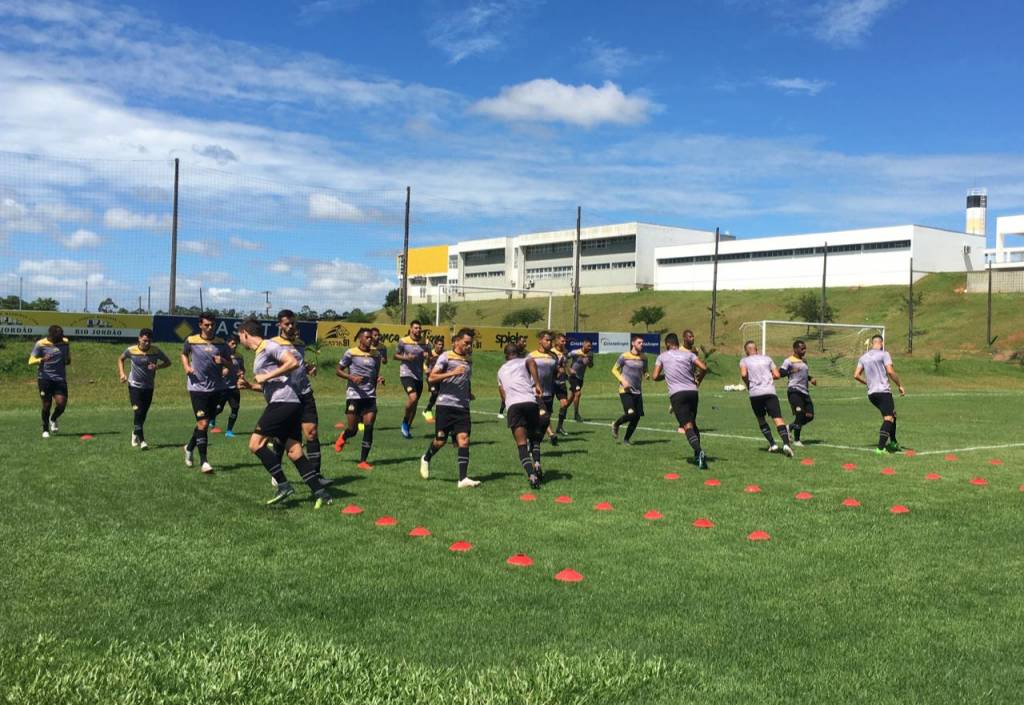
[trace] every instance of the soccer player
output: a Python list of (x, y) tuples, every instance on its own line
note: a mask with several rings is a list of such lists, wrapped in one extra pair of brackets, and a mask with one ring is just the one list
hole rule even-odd
[(540, 453), (540, 443), (543, 437), (541, 426), (538, 401), (543, 395), (536, 362), (532, 357), (523, 357), (515, 343), (507, 343), (504, 350), (506, 362), (500, 367), (497, 374), (499, 395), (507, 405), (508, 426), (516, 443), (521, 464), (527, 475), (531, 488), (539, 488), (543, 477)]
[(337, 376), (347, 381), (346, 400), (346, 413), (347, 427), (335, 442), (335, 452), (341, 452), (347, 441), (358, 433), (358, 423), (363, 425), (360, 460), (357, 467), (363, 470), (372, 470), (374, 466), (367, 461), (373, 444), (374, 426), (377, 410), (376, 396), (378, 384), (382, 381), (380, 374), (381, 358), (377, 350), (372, 348), (371, 330), (361, 327), (355, 336), (356, 346), (347, 350), (339, 361), (336, 372)]
[[(550, 330), (543, 330), (538, 335), (538, 349), (530, 353), (529, 358), (533, 360), (538, 372), (542, 393), (539, 412), (542, 436), (548, 435), (551, 430), (550, 426), (555, 392), (555, 383), (558, 367), (558, 357), (553, 348), (554, 335)], [(558, 437), (551, 432), (550, 436), (552, 445), (557, 445)]]
[(381, 333), (379, 328), (374, 327), (369, 329), (371, 336), (371, 346), (373, 350), (378, 352), (381, 364), (385, 366), (388, 362), (388, 354), (387, 347), (381, 344)]
[(471, 428), (470, 403), (474, 398), (471, 389), (471, 379), (472, 367), (470, 357), (475, 334), (472, 329), (462, 328), (453, 337), (452, 350), (444, 352), (439, 356), (428, 376), (429, 383), (439, 385), (439, 393), (434, 438), (421, 458), (420, 474), (423, 479), (429, 479), (431, 458), (445, 446), (449, 435), (453, 435), (457, 446), (459, 479), (457, 485), (458, 489), (478, 487), (480, 481), (468, 477), (469, 459), (469, 447)]
[(594, 366), (594, 357), (592, 351), (592, 342), (588, 339), (583, 341), (581, 348), (570, 352), (569, 369), (569, 385), (571, 397), (571, 402), (574, 408), (574, 421), (579, 422), (585, 421), (580, 414), (579, 409), (586, 370)]
[(788, 430), (782, 416), (779, 402), (773, 381), (781, 376), (770, 356), (758, 354), (757, 344), (749, 339), (744, 345), (745, 356), (739, 363), (741, 377), (748, 390), (752, 410), (759, 423), (759, 428), (769, 444), (768, 452), (776, 452), (780, 449), (774, 441), (771, 429), (765, 419), (766, 414), (772, 418), (782, 442), (782, 452), (789, 457), (793, 457)]
[(612, 369), (612, 373), (619, 383), (619, 395), (624, 413), (612, 425), (612, 437), (618, 442), (620, 425), (628, 423), (623, 441), (623, 445), (630, 445), (630, 440), (644, 412), (642, 392), (642, 381), (649, 376), (646, 356), (643, 352), (643, 336), (636, 335), (631, 338), (630, 351), (620, 355)]
[[(240, 406), (240, 393), (237, 385), (239, 377), (244, 376), (245, 372), (245, 361), (238, 350), (239, 338), (238, 334), (231, 334), (227, 340), (227, 346), (231, 352), (229, 370), (223, 379), (224, 387), (217, 411), (217, 416), (222, 412), (225, 406), (231, 406), (225, 436), (232, 439), (235, 435), (233, 429), (238, 417)], [(216, 417), (210, 420), (211, 425), (216, 426)]]
[(277, 319), (279, 334), (273, 341), (293, 351), (302, 363), (298, 368), (291, 373), (291, 379), (298, 389), (300, 401), (303, 405), (302, 424), (303, 437), (305, 442), (305, 455), (313, 466), (323, 486), (327, 486), (330, 482), (322, 477), (321, 469), (322, 465), (321, 447), (318, 431), (318, 411), (310, 378), (317, 375), (317, 364), (305, 362), (306, 343), (300, 338), (295, 313), (287, 308), (278, 312)]
[(229, 369), (231, 352), (224, 340), (214, 334), (216, 319), (212, 314), (204, 313), (199, 316), (199, 334), (189, 336), (184, 343), (180, 360), (187, 377), (187, 385), (196, 422), (192, 436), (184, 449), (186, 467), (193, 467), (193, 453), (198, 448), (202, 473), (209, 474), (214, 471), (208, 460), (208, 432), (210, 418), (216, 415), (222, 395), (223, 381)]
[(568, 362), (567, 339), (564, 334), (560, 333), (555, 336), (553, 350), (557, 356), (557, 365), (554, 386), (555, 397), (559, 403), (559, 409), (557, 425), (554, 433), (560, 435), (568, 435), (563, 426), (567, 414), (569, 403), (567, 386), (568, 372)]
[(671, 407), (679, 426), (685, 435), (694, 452), (694, 462), (699, 469), (707, 469), (706, 457), (701, 445), (700, 433), (696, 423), (699, 399), (698, 387), (707, 371), (707, 365), (693, 352), (694, 336), (692, 330), (684, 330), (683, 335), (683, 343), (684, 349), (680, 349), (679, 337), (673, 332), (665, 337), (666, 351), (661, 353), (656, 360), (653, 375), (655, 381), (665, 379), (667, 383)]
[(409, 439), (413, 437), (411, 431), (411, 424), (416, 415), (417, 406), (423, 390), (423, 378), (425, 357), (428, 353), (428, 348), (422, 339), (422, 326), (418, 320), (413, 320), (410, 325), (407, 336), (400, 339), (397, 344), (394, 359), (401, 361), (399, 373), (401, 384), (407, 395), (401, 431), (404, 438)]
[(37, 376), (37, 385), (41, 400), (42, 439), (49, 438), (51, 434), (59, 431), (58, 420), (66, 409), (68, 394), (66, 366), (71, 364), (70, 346), (61, 326), (51, 324), (46, 337), (35, 342), (28, 359), (28, 365), (39, 365)]
[(793, 342), (793, 354), (786, 359), (780, 368), (780, 374), (788, 378), (787, 389), (787, 397), (795, 419), (789, 427), (793, 446), (799, 447), (803, 445), (801, 441), (801, 433), (803, 428), (814, 420), (814, 409), (813, 402), (809, 394), (809, 386), (816, 386), (816, 379), (810, 375), (808, 366), (805, 359), (807, 351), (806, 342), (798, 339)]
[[(429, 372), (433, 367), (439, 357), (444, 351), (444, 340), (443, 336), (436, 336), (432, 342), (432, 347), (424, 361), (424, 373), (429, 376)], [(428, 377), (427, 382), (429, 386), (430, 396), (426, 407), (423, 413), (424, 418), (427, 423), (434, 423), (434, 415), (433, 410), (437, 400), (440, 388), (437, 384), (430, 382)]]
[(249, 450), (258, 457), (273, 480), (276, 488), (275, 495), (266, 504), (271, 505), (279, 503), (295, 492), (282, 471), (280, 457), (266, 446), (271, 439), (283, 444), (289, 457), (315, 497), (315, 510), (331, 503), (333, 498), (321, 485), (318, 474), (309, 459), (304, 456), (301, 448), (303, 407), (296, 382), (291, 373), (302, 366), (303, 362), (294, 350), (262, 337), (262, 325), (257, 321), (249, 319), (239, 326), (240, 341), (247, 348), (255, 352), (252, 383), (241, 377), (238, 381), (239, 387), (262, 392), (268, 402), (249, 440)]
[[(521, 353), (525, 355), (528, 343), (526, 335), (517, 335), (514, 341)], [(505, 417), (506, 405), (504, 400), (501, 400), (497, 417), (499, 419), (504, 419)]]
[(890, 379), (895, 383), (901, 396), (905, 396), (906, 391), (894, 369), (892, 358), (884, 348), (884, 341), (881, 335), (876, 335), (871, 338), (871, 347), (859, 360), (854, 373), (854, 379), (867, 387), (868, 399), (881, 413), (883, 420), (879, 433), (879, 438), (876, 453), (882, 455), (885, 451), (896, 452), (903, 450), (896, 438), (896, 415), (894, 399), (891, 392)]
[[(134, 415), (131, 446), (146, 450), (148, 446), (144, 436), (144, 426), (153, 398), (157, 370), (169, 367), (171, 362), (164, 352), (151, 343), (152, 330), (144, 327), (139, 333), (137, 344), (127, 348), (118, 356), (117, 369), (120, 382), (128, 384), (129, 398)], [(124, 363), (127, 358), (132, 363), (127, 375), (124, 369)]]

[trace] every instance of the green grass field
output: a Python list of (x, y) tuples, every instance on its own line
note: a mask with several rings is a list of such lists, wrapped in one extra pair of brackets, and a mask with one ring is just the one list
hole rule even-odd
[[(583, 411), (592, 424), (566, 424), (572, 435), (556, 449), (545, 446), (548, 483), (531, 503), (508, 430), (494, 416), (496, 355), (478, 355), (471, 474), (485, 482), (477, 490), (455, 490), (455, 453), (442, 449), (426, 482), (419, 479), (416, 459), (428, 442), (430, 428), (418, 421), (414, 442), (398, 434), (400, 402), (393, 378), (382, 399), (371, 472), (356, 471), (354, 449), (325, 453), (325, 474), (338, 480), (335, 505), (315, 513), (300, 483), (293, 504), (268, 509), (269, 478), (240, 438), (211, 437), (212, 477), (184, 468), (180, 446), (190, 434), (190, 415), (177, 366), (161, 373), (144, 454), (129, 447), (131, 413), (112, 369), (120, 345), (84, 344), (76, 347), (70, 406), (56, 438), (41, 440), (31, 373), (12, 364), (0, 385), (5, 446), (0, 521), (4, 543), (0, 588), (7, 597), (0, 621), (0, 690), (6, 703), (918, 703), (1017, 703), (1024, 689), (1021, 524), (1024, 447), (1018, 416), (1024, 391), (1020, 366), (958, 359), (940, 364), (895, 357), (910, 393), (898, 403), (901, 442), (917, 451), (916, 457), (873, 455), (879, 417), (849, 376), (849, 359), (834, 371), (813, 358), (818, 416), (795, 460), (766, 454), (744, 394), (721, 390), (736, 381), (735, 358), (723, 357), (702, 391), (700, 421), (712, 469), (701, 473), (688, 464), (689, 449), (669, 415), (663, 385), (647, 385), (647, 415), (631, 449), (614, 444), (606, 426), (620, 412), (604, 356), (589, 376)], [(341, 415), (341, 383), (323, 374), (315, 381), (325, 438)], [(245, 395), (239, 429), (250, 429), (263, 405), (260, 396)], [(566, 567), (583, 573), (583, 582), (564, 585), (552, 577)], [(535, 564), (519, 569), (504, 562), (513, 553), (528, 553)], [(24, 351), (9, 340), (0, 362), (18, 360)], [(455, 540), (474, 544), (465, 554), (448, 551)], [(767, 530), (772, 540), (752, 543), (747, 534)], [(397, 518), (396, 527), (375, 526), (382, 514)], [(415, 526), (428, 527), (430, 537), (408, 537)], [(356, 516), (340, 513), (350, 502), (365, 510)], [(696, 518), (711, 519), (714, 529), (693, 528)], [(652, 508), (665, 515), (660, 521), (642, 518)], [(890, 514), (897, 503), (911, 512)]]

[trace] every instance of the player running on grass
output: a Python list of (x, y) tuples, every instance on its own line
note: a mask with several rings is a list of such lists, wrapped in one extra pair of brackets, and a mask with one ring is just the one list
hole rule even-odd
[(508, 426), (511, 431), (516, 444), (520, 461), (532, 488), (539, 488), (543, 478), (540, 443), (543, 437), (539, 401), (543, 395), (536, 362), (532, 357), (524, 357), (515, 343), (507, 343), (504, 352), (506, 362), (500, 367), (497, 374), (499, 394), (507, 407)]
[(531, 352), (528, 357), (534, 361), (538, 372), (542, 393), (539, 412), (542, 437), (550, 435), (552, 445), (557, 445), (558, 437), (552, 432), (550, 427), (555, 395), (556, 379), (558, 372), (558, 355), (553, 349), (554, 336), (550, 330), (543, 330), (538, 335), (538, 349)]
[[(144, 450), (148, 449), (144, 434), (144, 426), (153, 398), (157, 370), (169, 367), (171, 362), (164, 352), (151, 343), (152, 330), (144, 327), (139, 333), (137, 344), (127, 348), (118, 356), (117, 367), (120, 382), (128, 385), (129, 399), (133, 412), (133, 430), (131, 438), (131, 446)], [(126, 375), (124, 368), (124, 363), (126, 359), (130, 361), (130, 369)]]
[(649, 379), (647, 358), (643, 351), (643, 336), (636, 335), (631, 338), (630, 351), (620, 355), (612, 369), (612, 373), (619, 383), (619, 395), (624, 413), (612, 424), (612, 435), (615, 440), (619, 441), (619, 428), (624, 422), (628, 425), (622, 444), (628, 446), (639, 422), (644, 413), (642, 390), (642, 383), (645, 378)]
[(374, 426), (377, 410), (377, 386), (383, 381), (381, 375), (381, 358), (378, 350), (372, 347), (371, 331), (366, 328), (360, 328), (355, 336), (356, 346), (347, 350), (339, 361), (336, 373), (338, 377), (347, 380), (346, 400), (346, 417), (347, 427), (338, 438), (334, 447), (336, 452), (341, 452), (347, 440), (358, 433), (358, 425), (363, 425), (363, 435), (361, 445), (360, 460), (357, 467), (363, 470), (371, 470), (374, 466), (367, 461), (373, 442)]
[(428, 381), (439, 386), (434, 438), (421, 458), (420, 474), (423, 479), (429, 479), (431, 458), (444, 447), (450, 435), (454, 436), (457, 447), (459, 479), (457, 485), (459, 489), (477, 487), (481, 482), (468, 477), (470, 436), (471, 430), (470, 404), (474, 397), (471, 390), (471, 379), (472, 367), (470, 357), (475, 334), (472, 329), (462, 328), (453, 337), (452, 350), (441, 354), (430, 371)]
[(887, 451), (898, 452), (902, 450), (896, 436), (896, 415), (894, 399), (891, 392), (890, 379), (895, 383), (901, 396), (905, 396), (906, 391), (894, 369), (891, 356), (884, 348), (884, 341), (881, 335), (876, 335), (871, 338), (871, 347), (859, 360), (854, 373), (854, 379), (867, 387), (868, 399), (881, 413), (883, 420), (880, 430), (876, 453), (880, 455)]
[[(444, 340), (443, 336), (436, 336), (432, 342), (432, 346), (425, 358), (423, 367), (424, 375), (428, 375), (439, 357), (444, 351)], [(430, 382), (428, 377), (427, 382), (429, 387), (430, 395), (428, 403), (423, 412), (423, 417), (427, 423), (434, 423), (434, 415), (433, 410), (437, 400), (440, 388), (438, 384)]]
[(780, 368), (780, 375), (788, 378), (787, 389), (787, 397), (795, 418), (789, 427), (793, 446), (802, 447), (801, 436), (802, 429), (814, 420), (814, 405), (809, 393), (809, 386), (816, 386), (816, 380), (809, 372), (809, 367), (805, 360), (807, 349), (805, 341), (797, 339), (793, 344), (793, 354), (785, 360)]
[(37, 384), (41, 401), (42, 438), (49, 438), (51, 434), (59, 431), (58, 420), (66, 409), (68, 394), (66, 367), (71, 364), (70, 345), (61, 326), (51, 325), (45, 338), (39, 339), (32, 348), (28, 361), (28, 365), (39, 365), (37, 376)]
[(666, 349), (656, 360), (652, 380), (666, 379), (672, 411), (676, 418), (680, 429), (685, 435), (694, 452), (694, 463), (701, 469), (707, 469), (707, 463), (696, 421), (697, 417), (699, 397), (698, 388), (707, 370), (707, 365), (693, 352), (694, 334), (690, 329), (683, 332), (683, 342), (684, 348), (680, 350), (679, 337), (674, 333), (668, 334), (665, 339)]
[(237, 334), (233, 334), (225, 340), (231, 353), (229, 370), (223, 379), (223, 387), (215, 416), (209, 420), (216, 433), (216, 416), (220, 415), (226, 406), (230, 406), (229, 418), (225, 436), (232, 439), (235, 435), (233, 431), (240, 407), (240, 395), (237, 385), (238, 377), (245, 374), (245, 366), (244, 359), (238, 350), (239, 338)]
[(369, 329), (371, 340), (371, 348), (378, 353), (381, 365), (386, 365), (388, 362), (388, 351), (386, 346), (381, 344), (381, 333), (379, 328), (374, 327)]
[(409, 439), (413, 438), (411, 431), (411, 425), (416, 415), (417, 406), (423, 391), (424, 362), (429, 350), (422, 337), (422, 327), (420, 321), (414, 319), (409, 326), (408, 335), (399, 340), (393, 357), (401, 362), (399, 372), (401, 384), (407, 396), (401, 428), (401, 432), (404, 438)]
[(592, 342), (586, 338), (579, 349), (575, 350), (570, 353), (568, 365), (569, 369), (569, 390), (572, 404), (574, 408), (574, 421), (583, 422), (584, 420), (579, 411), (586, 370), (594, 366), (594, 356), (592, 352)]
[(758, 420), (759, 428), (769, 444), (768, 452), (779, 452), (779, 447), (774, 441), (771, 429), (765, 419), (766, 415), (772, 418), (782, 442), (781, 452), (789, 457), (793, 457), (794, 453), (790, 445), (790, 439), (787, 427), (782, 417), (779, 401), (774, 385), (774, 380), (780, 377), (779, 371), (770, 357), (758, 353), (757, 345), (751, 339), (744, 344), (745, 357), (739, 363), (741, 377), (748, 390), (752, 410)]
[(181, 356), (182, 366), (187, 376), (187, 386), (196, 422), (192, 436), (184, 449), (186, 467), (193, 467), (193, 453), (198, 448), (202, 473), (209, 474), (214, 471), (208, 460), (208, 434), (210, 418), (216, 415), (223, 393), (223, 378), (230, 368), (231, 352), (224, 340), (214, 334), (216, 319), (212, 314), (204, 313), (199, 316), (200, 334), (190, 336), (185, 340)]
[(242, 377), (237, 381), (240, 388), (263, 392), (267, 404), (249, 441), (249, 450), (259, 458), (276, 485), (276, 493), (266, 504), (276, 504), (295, 493), (282, 469), (280, 456), (266, 446), (270, 440), (281, 444), (315, 498), (314, 508), (318, 509), (332, 502), (332, 497), (321, 485), (319, 476), (309, 459), (304, 456), (301, 448), (303, 407), (300, 397), (300, 390), (292, 373), (303, 365), (295, 350), (262, 338), (262, 325), (256, 320), (246, 320), (239, 328), (239, 338), (245, 347), (255, 352), (252, 382)]
[(567, 385), (568, 377), (568, 363), (567, 338), (564, 334), (560, 333), (555, 336), (553, 350), (558, 358), (554, 387), (555, 397), (559, 403), (559, 410), (557, 424), (554, 433), (560, 435), (569, 435), (563, 428), (569, 405), (569, 397)]
[[(517, 335), (514, 341), (521, 353), (525, 354), (528, 343), (527, 337), (523, 335)], [(499, 409), (496, 417), (504, 420), (506, 407), (505, 403), (502, 399), (500, 403)]]

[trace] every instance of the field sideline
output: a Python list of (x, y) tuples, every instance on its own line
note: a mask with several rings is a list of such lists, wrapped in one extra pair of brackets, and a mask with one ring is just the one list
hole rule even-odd
[[(325, 475), (338, 479), (336, 505), (315, 513), (303, 486), (288, 507), (268, 510), (269, 481), (240, 438), (211, 437), (212, 477), (183, 467), (180, 446), (188, 435), (190, 414), (175, 370), (161, 378), (146, 435), (154, 449), (144, 453), (129, 448), (130, 411), (104, 362), (112, 348), (83, 349), (60, 435), (43, 442), (24, 376), (3, 382), (13, 403), (0, 412), (8, 447), (0, 524), (6, 538), (0, 586), (9, 597), (0, 625), (0, 679), (6, 703), (162, 702), (789, 703), (1018, 702), (1024, 681), (1018, 661), (1024, 639), (1019, 518), (1024, 495), (1024, 440), (1013, 412), (1024, 398), (1018, 367), (955, 360), (936, 373), (924, 361), (895, 359), (911, 393), (898, 403), (901, 441), (918, 455), (871, 456), (878, 415), (841, 369), (825, 375), (815, 397), (818, 413), (795, 460), (766, 454), (744, 394), (720, 390), (734, 380), (735, 359), (723, 358), (702, 394), (700, 418), (712, 469), (700, 473), (687, 463), (688, 447), (674, 429), (662, 385), (648, 385), (647, 413), (631, 449), (614, 444), (606, 425), (620, 412), (605, 370), (594, 370), (583, 424), (567, 423), (572, 436), (545, 456), (549, 482), (531, 502), (506, 426), (494, 416), (493, 355), (478, 358), (471, 474), (485, 481), (477, 490), (456, 491), (454, 452), (441, 450), (425, 483), (415, 470), (431, 429), (418, 420), (413, 442), (398, 436), (399, 399), (393, 384), (383, 398), (371, 472), (356, 471), (353, 449), (325, 455)], [(325, 438), (340, 415), (340, 383), (320, 376), (318, 395)], [(250, 429), (262, 405), (258, 394), (244, 396), (239, 429)], [(563, 585), (552, 577), (566, 567), (582, 573), (583, 582)], [(535, 564), (519, 569), (504, 562), (514, 553), (528, 553)], [(457, 540), (473, 544), (467, 553), (447, 550)], [(406, 535), (416, 525), (431, 530), (423, 539)], [(395, 517), (397, 526), (374, 525), (383, 514)], [(698, 517), (714, 522), (713, 529), (694, 528)], [(757, 530), (768, 532), (769, 541), (747, 540)], [(365, 510), (343, 516), (349, 503)], [(899, 503), (910, 513), (889, 513)]]

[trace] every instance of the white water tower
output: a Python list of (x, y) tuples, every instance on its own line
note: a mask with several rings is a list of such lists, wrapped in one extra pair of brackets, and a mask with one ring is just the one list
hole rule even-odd
[(966, 223), (965, 232), (969, 234), (980, 235), (985, 235), (986, 229), (987, 207), (987, 190), (983, 188), (973, 188), (967, 191), (966, 206)]

